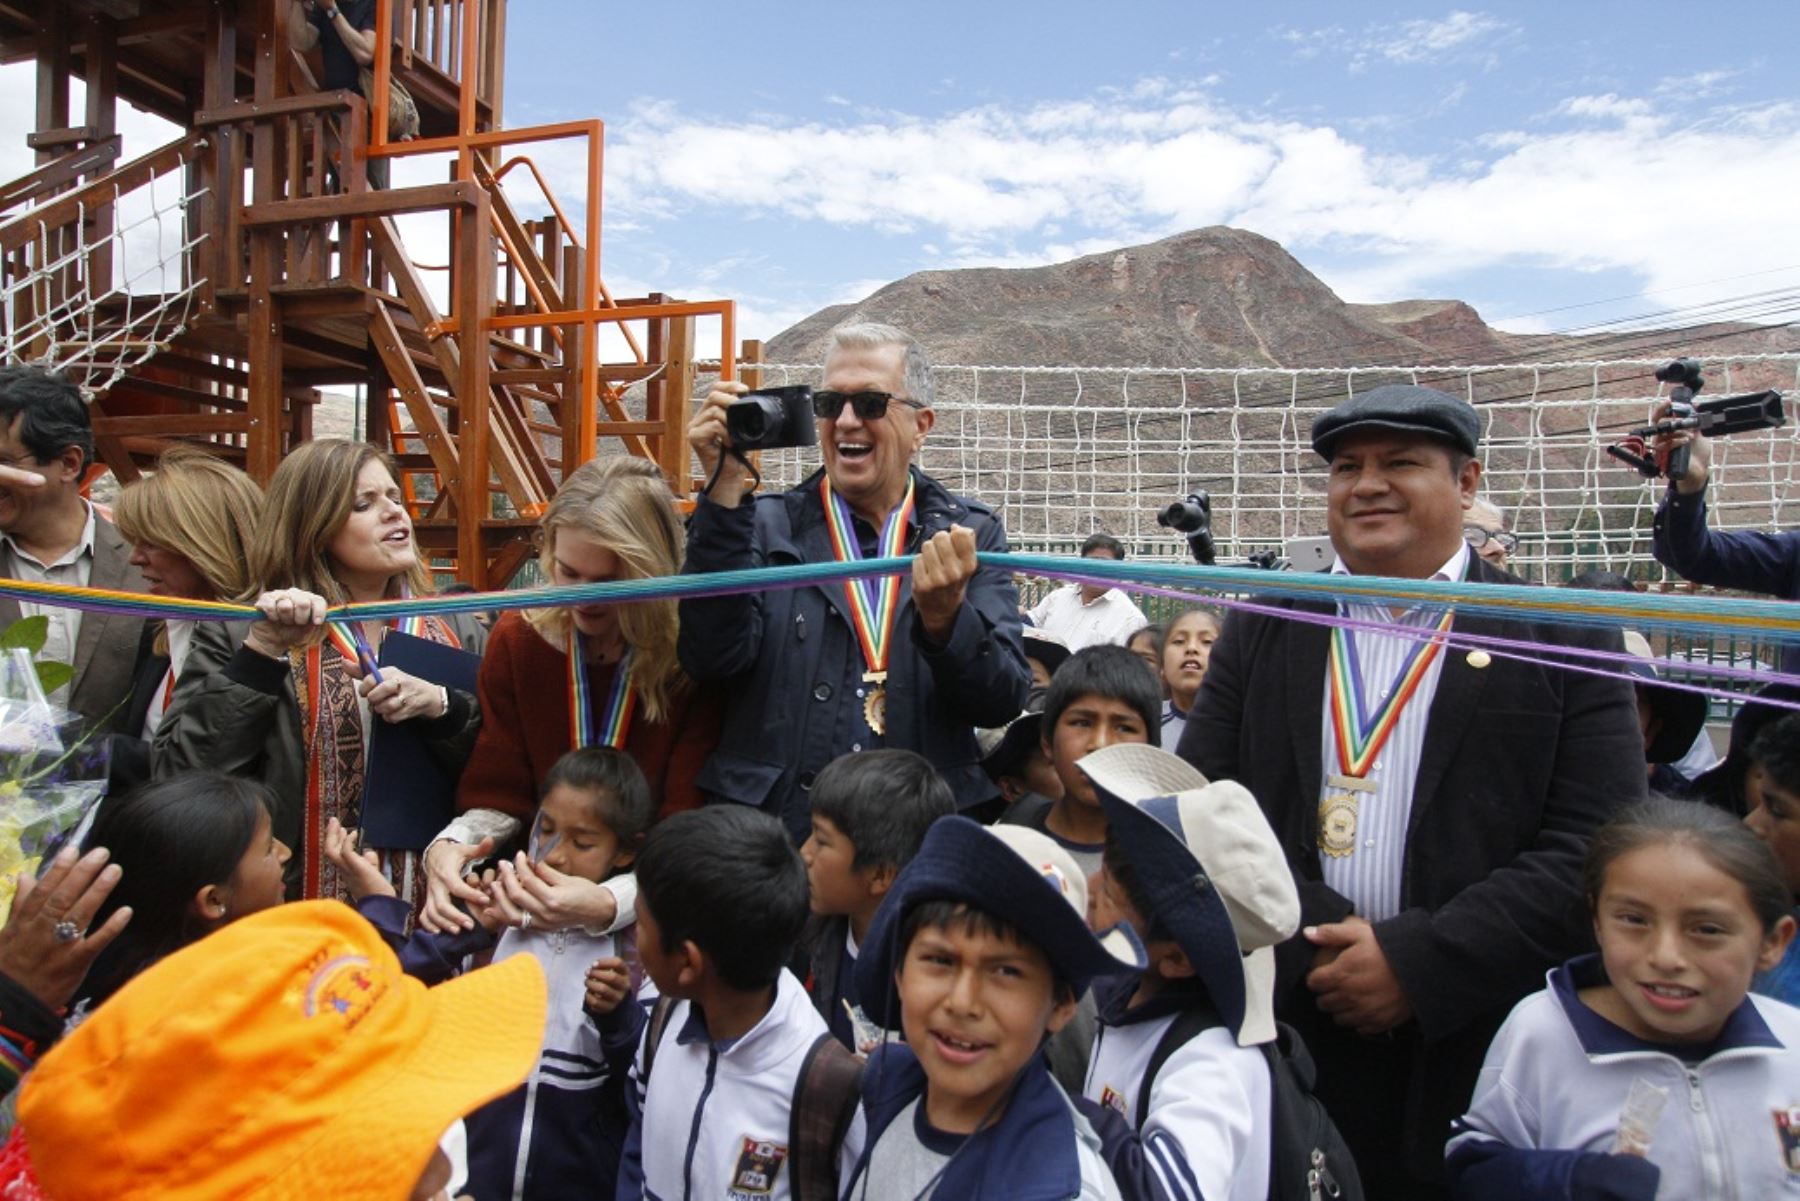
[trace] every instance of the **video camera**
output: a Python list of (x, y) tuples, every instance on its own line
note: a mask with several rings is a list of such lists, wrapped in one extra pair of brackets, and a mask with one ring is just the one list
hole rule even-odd
[(1718, 398), (1696, 404), (1692, 398), (1705, 386), (1699, 361), (1692, 359), (1678, 359), (1655, 371), (1657, 380), (1673, 385), (1668, 396), (1672, 411), (1660, 421), (1635, 429), (1621, 441), (1606, 448), (1609, 455), (1634, 467), (1644, 478), (1664, 477), (1673, 480), (1687, 474), (1692, 445), (1681, 445), (1659, 455), (1650, 452), (1649, 441), (1662, 434), (1691, 429), (1711, 438), (1784, 426), (1785, 420), (1781, 394), (1771, 391)]
[[(1157, 513), (1156, 520), (1160, 527), (1171, 529), (1184, 535), (1194, 559), (1202, 565), (1213, 566), (1216, 562), (1216, 548), (1211, 528), (1211, 499), (1205, 490), (1197, 489), (1182, 500), (1173, 502)], [(1266, 570), (1292, 570), (1294, 560), (1283, 553), (1271, 550), (1248, 556), (1243, 565)]]

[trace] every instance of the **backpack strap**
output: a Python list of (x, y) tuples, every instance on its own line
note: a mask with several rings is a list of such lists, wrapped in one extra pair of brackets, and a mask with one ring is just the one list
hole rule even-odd
[(789, 1153), (791, 1160), (790, 1188), (795, 1201), (836, 1201), (838, 1194), (838, 1153), (858, 1105), (863, 1062), (828, 1032), (820, 1034), (807, 1053), (798, 1074), (790, 1109)]
[(1133, 1129), (1140, 1133), (1148, 1117), (1150, 1101), (1155, 1079), (1172, 1055), (1183, 1046), (1205, 1030), (1223, 1025), (1223, 1021), (1210, 1004), (1200, 1003), (1181, 1010), (1159, 1038), (1139, 1085)]
[(647, 1087), (651, 1069), (659, 1044), (664, 1034), (675, 1003), (674, 998), (661, 994), (653, 1004), (645, 1034), (644, 1060), (639, 1082), (640, 1087)]

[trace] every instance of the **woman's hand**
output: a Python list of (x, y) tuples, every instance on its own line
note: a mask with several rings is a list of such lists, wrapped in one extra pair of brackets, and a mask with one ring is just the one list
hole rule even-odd
[(285, 589), (262, 593), (255, 601), (255, 606), (263, 617), (251, 624), (245, 643), (254, 650), (271, 658), (283, 658), (292, 650), (307, 643), (314, 637), (316, 629), (324, 624), (330, 606), (322, 596), (300, 589)]
[(23, 872), (18, 879), (14, 901), (4, 927), (0, 929), (0, 971), (52, 1009), (60, 1009), (68, 1003), (100, 952), (124, 930), (133, 913), (128, 905), (115, 910), (98, 930), (88, 930), (92, 918), (122, 877), (122, 868), (108, 863), (109, 851), (98, 847), (79, 857), (71, 845), (59, 852), (41, 880)]
[(433, 718), (443, 716), (448, 710), (448, 696), (444, 687), (389, 666), (381, 670), (382, 679), (378, 684), (372, 676), (363, 678), (358, 687), (367, 700), (372, 712), (386, 722), (397, 723), (418, 717)]
[(531, 929), (559, 930), (579, 925), (598, 931), (610, 926), (617, 914), (617, 903), (611, 892), (597, 883), (561, 873), (541, 863), (534, 863), (523, 853), (511, 861), (502, 863), (493, 890), (497, 897), (523, 916), (520, 925)]
[(418, 922), (430, 932), (444, 934), (473, 928), (476, 920), (454, 904), (459, 899), (473, 906), (487, 906), (490, 900), (489, 893), (465, 880), (470, 865), (491, 855), (496, 847), (493, 838), (483, 838), (479, 843), (471, 845), (445, 840), (436, 841), (427, 850), (423, 858), (426, 875), (426, 896), (418, 914)]
[(358, 901), (369, 895), (393, 897), (397, 894), (393, 886), (380, 871), (378, 854), (373, 850), (359, 852), (355, 847), (355, 832), (345, 829), (335, 817), (328, 820), (323, 839), (323, 855), (343, 876), (351, 896)]

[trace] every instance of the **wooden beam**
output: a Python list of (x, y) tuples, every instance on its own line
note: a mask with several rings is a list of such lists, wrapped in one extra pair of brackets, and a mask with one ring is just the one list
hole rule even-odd
[(320, 221), (377, 218), (454, 208), (467, 208), (486, 198), (475, 185), (463, 182), (418, 187), (254, 203), (244, 207), (241, 220), (247, 229), (279, 227)]
[[(456, 391), (463, 403), (458, 442), (463, 471), (456, 487), (459, 508), (458, 565), (461, 576), (480, 589), (488, 584), (488, 572), (481, 526), (489, 516), (488, 467), (490, 457), (489, 434), (489, 358), (484, 320), (492, 305), (496, 260), (487, 194), (477, 189), (475, 207), (458, 215), (456, 239), (456, 293), (460, 307), (459, 333), (461, 370)], [(471, 103), (473, 90), (465, 80), (466, 93)]]
[(409, 356), (405, 354), (398, 331), (385, 307), (379, 307), (372, 316), (371, 335), (374, 348), (400, 396), (417, 432), (409, 435), (422, 441), (441, 480), (454, 480), (459, 478), (463, 452), (453, 441)]
[(197, 129), (232, 124), (245, 124), (304, 113), (337, 112), (347, 109), (361, 97), (345, 88), (336, 90), (278, 97), (265, 102), (250, 100), (238, 101), (203, 110), (195, 114), (190, 124)]
[(118, 158), (123, 143), (117, 134), (85, 147), (71, 151), (26, 175), (0, 186), (0, 210), (7, 209), (55, 191), (87, 175), (97, 175)]
[(40, 150), (90, 143), (98, 140), (100, 136), (99, 127), (92, 125), (46, 129), (28, 133), (26, 139), (28, 147)]
[(95, 436), (120, 436), (137, 434), (174, 436), (183, 435), (249, 432), (249, 417), (244, 414), (229, 413), (221, 414), (177, 413), (110, 417), (94, 416), (92, 423)]
[[(59, 130), (69, 125), (69, 80), (71, 71), (70, 14), (67, 5), (53, 2), (43, 6), (40, 22), (40, 49), (37, 58), (35, 128), (40, 131)], [(38, 149), (36, 162), (41, 166), (57, 157), (50, 149)]]

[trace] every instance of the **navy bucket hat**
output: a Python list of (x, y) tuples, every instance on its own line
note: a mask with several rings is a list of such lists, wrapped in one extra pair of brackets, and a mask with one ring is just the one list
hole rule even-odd
[(901, 870), (876, 914), (855, 962), (855, 982), (866, 1016), (889, 1029), (900, 1029), (900, 1007), (894, 977), (905, 953), (898, 940), (907, 913), (920, 903), (939, 900), (962, 902), (1008, 924), (1045, 954), (1056, 973), (1080, 995), (1097, 977), (1143, 971), (1146, 961), (1141, 943), (1129, 928), (1121, 925), (1096, 936), (1087, 926), (1087, 882), (1072, 858), (1048, 836), (1023, 826), (984, 827), (965, 817), (949, 816), (932, 823), (917, 855)]

